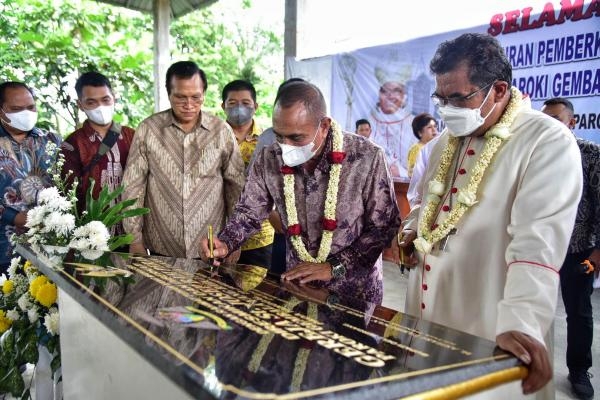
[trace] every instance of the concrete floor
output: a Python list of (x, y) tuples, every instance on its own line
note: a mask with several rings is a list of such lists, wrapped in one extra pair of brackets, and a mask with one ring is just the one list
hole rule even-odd
[[(566, 316), (562, 299), (560, 297), (555, 318), (554, 333), (554, 379), (556, 391), (556, 400), (577, 399), (571, 392), (570, 384), (567, 379), (568, 371), (565, 361), (566, 343)], [(383, 305), (392, 308), (399, 310), (403, 310), (405, 301), (408, 281), (407, 276), (400, 273), (400, 269), (395, 263), (384, 261), (384, 292)], [(592, 349), (592, 358), (595, 365), (589, 370), (593, 374), (592, 383), (597, 394), (600, 390), (600, 341), (599, 337), (600, 329), (600, 318), (597, 317), (600, 313), (600, 289), (595, 289), (592, 296), (592, 300), (595, 318), (594, 321), (594, 341)], [(595, 396), (600, 399), (600, 394)]]

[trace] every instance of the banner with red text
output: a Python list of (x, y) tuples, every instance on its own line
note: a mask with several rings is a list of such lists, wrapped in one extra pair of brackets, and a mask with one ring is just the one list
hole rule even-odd
[(409, 147), (418, 140), (412, 134), (410, 123), (415, 114), (428, 112), (439, 118), (429, 96), (435, 89), (435, 81), (429, 70), (429, 63), (439, 44), (467, 32), (487, 33), (496, 37), (502, 45), (513, 67), (513, 85), (531, 97), (533, 108), (540, 109), (544, 101), (553, 97), (566, 97), (574, 104), (577, 122), (574, 132), (577, 136), (600, 143), (600, 1), (585, 2), (576, 0), (572, 2), (555, 0), (539, 10), (528, 7), (491, 16), (489, 25), (416, 39), (405, 42), (362, 49), (334, 56), (333, 63), (331, 113), (349, 131), (355, 131), (355, 121), (364, 117), (370, 121), (373, 129), (372, 139), (385, 148), (396, 180), (405, 181), (406, 158)]

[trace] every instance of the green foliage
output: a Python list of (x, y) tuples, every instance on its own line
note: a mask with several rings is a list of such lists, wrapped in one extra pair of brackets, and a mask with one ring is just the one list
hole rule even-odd
[(224, 117), (220, 107), (221, 101), (221, 90), (229, 82), (236, 79), (245, 79), (253, 83), (257, 90), (257, 101), (259, 105), (257, 118), (270, 119), (276, 90), (283, 77), (283, 66), (282, 35), (260, 26), (249, 26), (244, 21), (244, 9), (251, 8), (251, 1), (241, 0), (240, 5), (241, 11), (224, 10), (216, 11), (210, 8), (191, 13), (173, 22), (171, 28), (171, 36), (175, 38), (177, 48), (172, 57), (178, 59), (189, 59), (197, 62), (206, 73), (209, 85), (206, 97), (205, 108)]
[[(92, 195), (95, 181), (90, 178), (90, 185), (86, 194), (86, 212), (78, 218), (77, 225), (82, 226), (92, 221), (100, 221), (109, 229), (116, 224), (127, 218), (144, 215), (150, 212), (150, 208), (130, 208), (136, 203), (135, 199), (122, 200), (115, 204), (116, 199), (120, 199), (124, 190), (124, 186), (120, 186), (113, 191), (109, 191), (108, 186), (104, 186), (99, 194), (98, 199), (94, 199)], [(109, 247), (111, 251), (123, 246), (131, 244), (133, 240), (133, 236), (129, 234), (125, 235), (113, 236), (109, 241)]]
[(117, 105), (123, 123), (135, 124), (152, 112), (153, 99), (140, 93), (152, 93), (152, 55), (150, 46), (152, 42), (151, 21), (149, 16), (138, 14), (131, 18), (124, 14), (117, 8), (89, 1), (77, 2), (58, 0), (14, 0), (0, 3), (0, 62), (3, 67), (0, 73), (0, 80), (22, 80), (35, 89), (40, 111), (40, 125), (65, 135), (80, 123), (73, 84), (80, 73), (90, 70), (98, 70), (108, 76), (118, 97), (124, 100)]
[[(151, 16), (94, 1), (44, 0), (12, 0), (0, 3), (0, 81), (12, 80), (24, 81), (36, 90), (40, 120), (39, 126), (55, 131), (65, 136), (81, 123), (81, 114), (77, 109), (74, 83), (80, 73), (94, 69), (108, 76), (112, 83), (117, 100), (117, 122), (134, 127), (153, 112), (153, 25)], [(209, 111), (220, 112), (220, 89), (231, 80), (241, 78), (249, 79), (257, 86), (260, 108), (257, 115), (266, 119), (270, 116), (275, 91), (282, 78), (283, 62), (273, 63), (271, 57), (283, 58), (280, 35), (259, 27), (248, 30), (232, 20), (232, 15), (218, 14), (218, 2), (211, 6), (189, 14), (172, 22), (171, 34), (175, 40), (172, 56), (173, 60), (191, 59), (199, 63), (208, 75), (209, 85), (205, 107)], [(241, 12), (238, 18), (243, 18), (243, 10), (251, 6), (249, 0), (239, 0)]]

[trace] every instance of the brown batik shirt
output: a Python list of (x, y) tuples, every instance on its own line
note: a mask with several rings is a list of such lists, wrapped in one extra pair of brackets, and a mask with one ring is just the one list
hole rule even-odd
[(181, 258), (199, 258), (199, 241), (206, 234), (209, 223), (217, 231), (223, 227), (226, 219), (232, 212), (244, 185), (244, 164), (233, 132), (225, 122), (212, 115), (202, 111), (200, 120), (191, 132), (185, 133), (175, 120), (170, 109), (153, 115), (141, 123), (135, 134), (123, 180), (125, 187), (124, 198), (137, 198), (136, 207), (150, 207), (150, 214), (126, 219), (123, 224), (126, 231), (134, 235), (134, 243), (142, 243), (154, 253)]

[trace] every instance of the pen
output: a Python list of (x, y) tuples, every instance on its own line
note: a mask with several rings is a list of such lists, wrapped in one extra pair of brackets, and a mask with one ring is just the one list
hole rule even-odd
[(400, 243), (402, 242), (404, 234), (401, 231), (397, 236), (398, 249), (399, 253), (400, 269), (402, 275), (403, 275), (405, 271), (404, 252), (402, 247), (400, 247)]
[(212, 225), (208, 225), (208, 234), (209, 254), (209, 263), (212, 267), (213, 264), (214, 258), (214, 244), (213, 233), (213, 229)]

